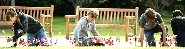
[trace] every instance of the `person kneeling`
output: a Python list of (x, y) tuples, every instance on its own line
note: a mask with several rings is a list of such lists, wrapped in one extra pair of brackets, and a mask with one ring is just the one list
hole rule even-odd
[(99, 11), (96, 9), (90, 9), (87, 13), (86, 15), (88, 15), (83, 17), (77, 22), (77, 24), (73, 32), (74, 32), (74, 36), (76, 44), (76, 46), (79, 46), (78, 42), (81, 41), (82, 41), (82, 46), (87, 46), (92, 44), (86, 43), (92, 40), (92, 38), (88, 38), (88, 31), (92, 33), (93, 37), (94, 35), (96, 40), (97, 38), (96, 42), (97, 41), (96, 43), (100, 43), (101, 40), (102, 42), (102, 38), (100, 34), (96, 31), (95, 20), (98, 16), (99, 15)]

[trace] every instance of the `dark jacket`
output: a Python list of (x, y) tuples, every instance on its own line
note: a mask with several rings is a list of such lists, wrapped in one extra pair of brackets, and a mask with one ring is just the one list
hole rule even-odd
[[(23, 35), (23, 34), (28, 33), (35, 33), (41, 29), (42, 27), (43, 29), (43, 27), (40, 22), (39, 22), (32, 17), (32, 16), (25, 14), (21, 12), (17, 12), (18, 15), (20, 19), (21, 25), (17, 22), (19, 21), (16, 21), (13, 23), (14, 33), (13, 39), (15, 39), (13, 40), (17, 39)], [(19, 29), (23, 31), (19, 32), (18, 31)]]
[(176, 35), (180, 33), (185, 32), (185, 17), (176, 17), (172, 19), (171, 20), (171, 24), (172, 30), (174, 35)]

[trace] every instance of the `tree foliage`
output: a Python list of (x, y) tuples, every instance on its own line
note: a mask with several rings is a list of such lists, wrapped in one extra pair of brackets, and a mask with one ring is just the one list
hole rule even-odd
[(0, 0), (0, 5), (2, 6), (6, 6), (10, 5), (11, 1), (12, 0)]
[(108, 0), (68, 0), (68, 1), (72, 2), (73, 7), (74, 9), (74, 13), (75, 11), (77, 6), (84, 7), (89, 7), (94, 8), (98, 6), (98, 5), (103, 3), (107, 1)]
[[(132, 8), (139, 7), (139, 13), (141, 13), (147, 9), (145, 8), (153, 8), (155, 11), (160, 12), (164, 10), (164, 9), (167, 10), (185, 10), (185, 4), (184, 6), (185, 0), (15, 0), (15, 5), (18, 6), (37, 6), (42, 7), (54, 5), (55, 8), (54, 13), (56, 15), (63, 15), (61, 16), (68, 14), (74, 14), (74, 13), (76, 6), (84, 7), (97, 8), (95, 7), (108, 8)], [(11, 0), (0, 0), (0, 5), (3, 6), (10, 6)]]
[(136, 7), (138, 2), (133, 0), (116, 0), (116, 7), (121, 8), (125, 7), (123, 8), (129, 8)]
[(73, 3), (73, 7), (79, 6), (82, 7), (96, 7), (101, 3), (103, 3), (107, 1), (108, 0), (67, 0)]
[(142, 2), (145, 2), (145, 6), (151, 8), (152, 8), (156, 11), (159, 12), (164, 11), (162, 10), (166, 7), (168, 7), (173, 4), (175, 4), (173, 3), (177, 0), (142, 0)]
[(172, 9), (175, 9), (173, 10), (177, 9), (181, 10), (185, 10), (185, 4), (184, 6), (185, 0), (177, 0), (173, 6), (172, 4)]
[(18, 5), (27, 6), (46, 6), (55, 5), (59, 5), (63, 3), (65, 3), (61, 0), (16, 0), (16, 5), (18, 2)]

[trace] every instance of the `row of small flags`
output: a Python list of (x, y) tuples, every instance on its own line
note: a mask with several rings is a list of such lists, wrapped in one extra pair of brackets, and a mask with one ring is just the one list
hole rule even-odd
[[(128, 42), (132, 45), (136, 44), (134, 45), (136, 46), (140, 46), (141, 44), (141, 39), (140, 38), (136, 38), (136, 34), (135, 36), (134, 34), (132, 38), (134, 39), (130, 39)], [(176, 38), (171, 36), (168, 36), (166, 37), (167, 39), (166, 43), (170, 46), (172, 47), (176, 46), (177, 42), (176, 43)], [(157, 44), (155, 45), (161, 47), (163, 44), (164, 43), (159, 41), (158, 43), (156, 40), (155, 41), (156, 36), (153, 41)], [(147, 47), (148, 45), (147, 39), (145, 38), (143, 42), (143, 46)]]
[[(35, 44), (38, 46), (50, 46), (55, 45), (59, 42), (57, 41), (59, 39), (56, 39), (56, 41), (53, 42), (52, 39), (48, 40), (47, 38), (42, 38), (41, 40), (37, 39), (36, 38), (33, 42), (35, 41)], [(19, 43), (18, 41), (18, 46), (31, 46), (33, 44), (30, 40), (29, 38), (26, 42), (24, 39), (20, 39)]]
[[(129, 36), (132, 36), (133, 39), (131, 39), (128, 41), (130, 45), (134, 45), (135, 43), (135, 46), (140, 46), (141, 42), (141, 39), (140, 38), (136, 38), (136, 35), (131, 35), (129, 33)], [(48, 43), (52, 44), (53, 45), (55, 45), (57, 43), (57, 39), (53, 44), (52, 41), (51, 42), (52, 38), (49, 43), (48, 40), (44, 38), (42, 39), (41, 40), (41, 41), (37, 39), (36, 38), (36, 43), (40, 43), (38, 44), (39, 46), (50, 45)], [(177, 43), (175, 37), (169, 36), (165, 38), (167, 38), (167, 44), (170, 46), (176, 46)], [(22, 41), (21, 39), (18, 45), (21, 46), (27, 46), (32, 45), (31, 41), (29, 40), (28, 40), (25, 42), (23, 38)], [(104, 40), (104, 44), (109, 45), (109, 46), (114, 45), (112, 37), (111, 37), (107, 39), (104, 38), (103, 42)], [(76, 43), (74, 39), (70, 38), (70, 40), (71, 44), (72, 44)], [(120, 39), (117, 34), (116, 41), (116, 42), (120, 43)], [(154, 37), (154, 41), (155, 41), (157, 45), (158, 43), (161, 47), (163, 43), (161, 42), (156, 42)], [(145, 46), (148, 46), (146, 39), (146, 37), (144, 41), (145, 42), (143, 42)], [(2, 34), (5, 34), (5, 30), (2, 30)], [(78, 44), (82, 44), (82, 41), (79, 41)], [(94, 38), (94, 43), (96, 41)], [(110, 34), (106, 35), (109, 36), (109, 35)]]
[[(141, 39), (136, 37), (136, 35), (132, 35), (132, 38), (126, 43), (129, 43), (129, 46), (141, 46)], [(177, 46), (176, 45), (177, 43), (175, 37), (169, 36), (165, 38), (167, 38), (167, 39), (166, 43), (171, 47)], [(110, 38), (106, 39), (103, 40), (105, 45), (111, 46), (114, 45), (113, 41), (114, 41), (111, 36)], [(156, 42), (156, 47), (161, 47), (163, 44), (164, 43), (159, 41), (158, 43), (155, 39), (156, 37), (154, 39), (155, 44)], [(145, 38), (143, 42), (143, 46), (146, 47), (148, 47), (149, 46), (147, 41), (146, 38)], [(117, 44), (118, 43), (123, 44), (125, 43), (120, 43), (120, 38), (117, 36), (115, 40)], [(74, 39), (70, 38), (70, 40), (71, 44), (75, 44), (76, 43)], [(83, 41), (79, 41), (78, 44), (81, 44), (82, 42)]]

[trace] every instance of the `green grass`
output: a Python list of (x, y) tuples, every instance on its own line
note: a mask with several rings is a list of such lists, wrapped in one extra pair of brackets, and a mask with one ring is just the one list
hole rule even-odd
[[(66, 30), (65, 18), (63, 17), (54, 17), (53, 22), (53, 29), (54, 35), (52, 36), (57, 37), (65, 38)], [(125, 35), (124, 31), (119, 28), (97, 28), (97, 30), (103, 37), (107, 37), (108, 32), (111, 38), (112, 36), (114, 39), (117, 33), (120, 34), (117, 36), (120, 36), (121, 40), (125, 40)], [(148, 49), (150, 48), (136, 47), (92, 47), (94, 48), (90, 47), (71, 47), (69, 48), (72, 49), (85, 49), (83, 48), (88, 49), (94, 49), (98, 48), (105, 49), (103, 48), (108, 49), (125, 49), (123, 48), (129, 49), (127, 48), (132, 49), (139, 49), (137, 48), (141, 49), (140, 48), (144, 49)], [(19, 48), (26, 49), (34, 49), (32, 48), (41, 49), (53, 49), (57, 48), (62, 49), (67, 49), (70, 47), (19, 47), (17, 48), (9, 48), (12, 49), (21, 49)], [(168, 35), (169, 33), (169, 35), (173, 35), (171, 30), (170, 21), (171, 17), (164, 16), (163, 18), (165, 23), (165, 25), (167, 25), (169, 29)], [(4, 29), (6, 32), (6, 34), (2, 35), (1, 33), (0, 36), (12, 36), (13, 34), (13, 33), (10, 29), (10, 28), (8, 29)], [(158, 38), (156, 39), (159, 40), (160, 36), (161, 33), (157, 33), (154, 35)], [(171, 49), (170, 47), (161, 47), (161, 49)], [(138, 28), (137, 32), (137, 36), (139, 36), (139, 26), (136, 28)], [(180, 49), (177, 47), (173, 47), (172, 49)], [(156, 47), (152, 47), (149, 49), (156, 49)], [(70, 31), (71, 32), (73, 31), (73, 27)], [(58, 34), (58, 32), (61, 32), (61, 35)], [(128, 31), (131, 33), (133, 33), (133, 31)], [(48, 30), (48, 28), (44, 28), (46, 29), (47, 32)], [(23, 35), (26, 36), (26, 35), (27, 34)], [(2, 30), (1, 28), (0, 30)], [(9, 49), (8, 47), (7, 49)]]
[[(64, 17), (54, 17), (53, 22), (53, 29), (54, 35), (52, 36), (57, 37), (61, 37), (59, 36), (64, 37), (65, 37), (66, 31), (66, 26), (65, 22), (66, 24), (65, 19)], [(107, 36), (108, 33), (110, 36), (116, 36), (116, 34), (119, 34), (119, 36), (125, 36), (125, 33), (122, 29), (118, 28), (99, 28), (98, 26), (97, 31), (103, 36)], [(172, 35), (171, 27), (169, 21), (170, 23), (170, 18), (168, 17), (163, 17), (164, 21), (165, 21), (165, 25), (167, 25), (169, 29), (169, 34)], [(3, 30), (7, 31), (6, 32), (5, 36), (9, 35), (13, 35), (13, 33), (10, 29), (12, 28), (8, 28)], [(138, 28), (137, 33), (138, 36), (139, 34), (139, 26), (136, 28)], [(128, 30), (130, 31), (128, 32), (133, 33), (133, 30), (131, 29)], [(48, 27), (45, 27), (46, 31), (48, 31)], [(69, 30), (71, 31), (69, 32), (72, 32), (74, 28), (73, 28)], [(61, 35), (59, 35), (59, 32), (61, 32)]]

